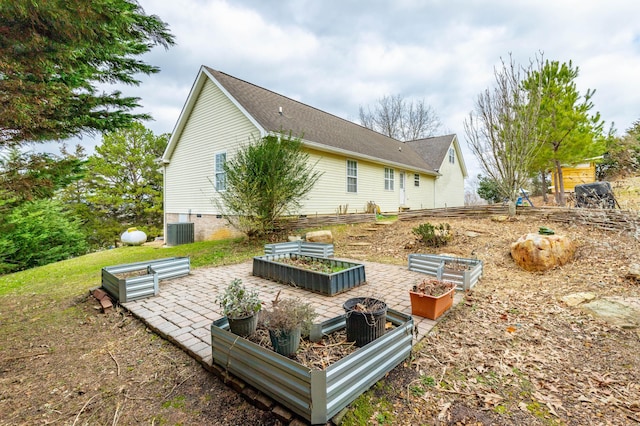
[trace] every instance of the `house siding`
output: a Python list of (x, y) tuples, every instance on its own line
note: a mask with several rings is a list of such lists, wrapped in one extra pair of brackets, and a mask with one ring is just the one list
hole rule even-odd
[[(236, 155), (238, 148), (261, 136), (262, 126), (231, 98), (213, 81), (199, 74), (204, 80), (198, 79), (176, 128), (175, 140), (171, 140), (164, 157), (164, 196), (165, 224), (185, 221), (193, 222), (196, 241), (226, 237), (230, 236), (227, 224), (215, 202), (219, 194), (214, 188), (216, 154), (225, 153), (228, 162)], [(386, 160), (373, 159), (366, 154), (349, 155), (329, 147), (325, 150), (318, 141), (308, 141), (304, 148), (310, 155), (310, 164), (323, 173), (314, 187), (301, 204), (301, 209), (288, 213), (301, 215), (326, 214), (335, 214), (340, 207), (348, 206), (347, 213), (360, 213), (365, 211), (368, 202), (375, 202), (383, 212), (397, 212), (400, 208), (421, 209), (464, 205), (464, 166), (460, 163), (461, 153), (456, 147), (456, 164), (450, 164), (446, 155), (440, 170), (441, 177), (420, 173), (420, 184), (417, 188), (414, 184), (415, 165), (409, 165), (399, 168), (398, 163), (386, 164)], [(357, 161), (357, 193), (347, 192), (347, 160)], [(394, 190), (385, 190), (385, 167), (394, 171)], [(401, 203), (400, 184), (400, 173), (405, 173), (405, 198)]]
[[(348, 205), (348, 213), (364, 212), (368, 202), (372, 201), (376, 203), (382, 211), (391, 212), (397, 212), (400, 204), (399, 175), (400, 169), (354, 158), (312, 150), (307, 150), (310, 156), (310, 163), (315, 165), (316, 169), (323, 173), (314, 187), (302, 204), (300, 214), (329, 214), (336, 213), (339, 207)], [(433, 203), (433, 177), (422, 174), (420, 187), (413, 187), (413, 171), (405, 171), (406, 177), (406, 200), (405, 205), (413, 209), (432, 207)], [(347, 192), (347, 182), (346, 163), (347, 159), (356, 160), (358, 165), (358, 193)], [(384, 181), (384, 167), (394, 168), (394, 190), (385, 190)]]
[(215, 153), (227, 152), (227, 161), (232, 158), (238, 147), (250, 141), (250, 135), (259, 136), (259, 131), (243, 113), (233, 104), (213, 82), (207, 80), (194, 104), (169, 163), (165, 168), (165, 213), (170, 214), (187, 214), (191, 215), (219, 213), (213, 201), (218, 195), (214, 188)]
[[(461, 152), (456, 148), (455, 157), (455, 163), (450, 163), (448, 152), (444, 158), (441, 166), (438, 172), (442, 175), (436, 179), (435, 186), (435, 193), (434, 208), (455, 207), (464, 205), (464, 175), (461, 168)], [(455, 147), (456, 144), (451, 145)]]

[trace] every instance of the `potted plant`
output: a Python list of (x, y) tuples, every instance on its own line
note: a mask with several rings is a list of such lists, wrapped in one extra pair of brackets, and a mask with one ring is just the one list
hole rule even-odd
[(410, 292), (412, 314), (428, 318), (434, 320), (438, 318), (452, 306), (456, 284), (451, 282), (443, 281), (437, 279), (429, 278), (414, 286)]
[(308, 303), (298, 298), (291, 298), (279, 299), (280, 291), (272, 303), (272, 308), (262, 311), (261, 316), (261, 322), (264, 327), (268, 329), (274, 351), (285, 356), (289, 356), (296, 353), (299, 346), (301, 337), (309, 334), (313, 321), (317, 316), (317, 314), (312, 306)]
[(368, 297), (359, 297), (348, 300), (342, 305), (346, 312), (346, 332), (348, 341), (354, 341), (356, 346), (361, 347), (373, 341), (383, 335), (385, 331), (387, 308), (386, 303), (377, 299)]
[(242, 336), (248, 336), (252, 334), (256, 331), (257, 323), (257, 314), (261, 309), (262, 305), (257, 291), (246, 289), (241, 280), (236, 278), (229, 285), (216, 299), (223, 311), (223, 313), (228, 319), (230, 330), (235, 334)]

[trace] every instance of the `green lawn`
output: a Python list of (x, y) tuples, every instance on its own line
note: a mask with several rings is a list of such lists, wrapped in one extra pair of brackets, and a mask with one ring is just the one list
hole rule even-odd
[(148, 246), (128, 246), (93, 253), (83, 256), (11, 274), (0, 276), (0, 297), (15, 296), (45, 295), (50, 299), (59, 300), (83, 293), (89, 289), (101, 285), (101, 267), (168, 257), (186, 256), (190, 257), (191, 267), (212, 266), (241, 262), (262, 253), (262, 244), (239, 239), (209, 241), (164, 248)]

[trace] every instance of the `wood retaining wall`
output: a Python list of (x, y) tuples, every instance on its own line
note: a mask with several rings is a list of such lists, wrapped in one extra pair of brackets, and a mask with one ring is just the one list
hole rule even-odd
[[(553, 222), (577, 225), (590, 226), (608, 231), (628, 233), (640, 240), (640, 213), (636, 211), (612, 209), (596, 209), (545, 207), (535, 208), (527, 206), (518, 206), (517, 211), (517, 216), (532, 216)], [(472, 206), (448, 208), (415, 210), (399, 213), (398, 220), (413, 220), (431, 217), (445, 218), (450, 217), (485, 217), (499, 215), (508, 215), (508, 207), (500, 205), (486, 205), (482, 206)]]

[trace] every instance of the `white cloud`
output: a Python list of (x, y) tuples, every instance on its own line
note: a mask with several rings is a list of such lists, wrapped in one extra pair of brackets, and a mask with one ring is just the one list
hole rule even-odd
[(424, 99), (436, 109), (448, 130), (456, 132), (464, 146), (463, 122), (479, 93), (494, 83), (494, 67), (511, 53), (517, 62), (524, 64), (542, 50), (546, 59), (572, 62), (580, 68), (578, 90), (596, 89), (595, 107), (607, 122), (615, 121), (618, 129), (623, 130), (640, 117), (637, 97), (640, 87), (637, 71), (640, 67), (640, 32), (633, 17), (640, 16), (640, 2), (625, 0), (609, 3), (599, 1), (557, 0), (553, 2), (490, 0), (468, 2), (436, 0), (404, 0), (393, 2), (374, 0), (364, 3), (353, 0), (327, 0), (320, 2), (241, 0), (140, 0), (147, 13), (156, 14), (168, 23), (179, 44), (167, 51), (156, 49), (147, 56), (148, 61), (161, 67), (162, 73), (144, 78), (140, 88), (122, 88), (125, 95), (140, 96), (145, 109), (157, 119), (148, 126), (158, 133), (172, 130), (200, 65), (204, 64), (348, 119), (357, 119), (359, 105), (370, 104), (383, 95), (399, 93), (409, 98)]

